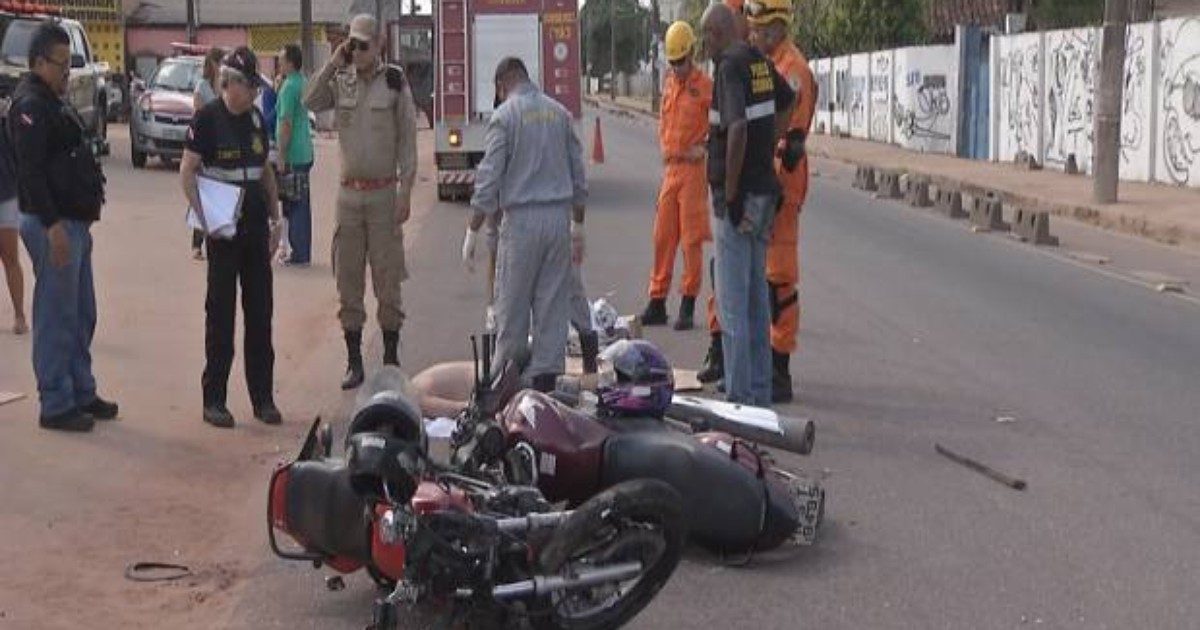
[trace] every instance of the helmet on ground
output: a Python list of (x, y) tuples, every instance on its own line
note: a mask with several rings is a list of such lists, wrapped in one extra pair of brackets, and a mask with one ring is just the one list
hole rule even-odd
[(600, 411), (610, 415), (645, 415), (657, 417), (664, 415), (671, 403), (674, 392), (674, 381), (672, 368), (669, 361), (657, 347), (648, 341), (636, 339), (618, 341), (604, 350), (599, 357), (599, 383), (597, 389)]
[(780, 20), (789, 25), (793, 22), (792, 0), (745, 0), (743, 12), (750, 24), (758, 26), (765, 26), (776, 20)]
[(696, 39), (693, 29), (686, 21), (676, 21), (669, 26), (665, 36), (665, 51), (668, 62), (675, 63), (692, 54), (694, 50)]

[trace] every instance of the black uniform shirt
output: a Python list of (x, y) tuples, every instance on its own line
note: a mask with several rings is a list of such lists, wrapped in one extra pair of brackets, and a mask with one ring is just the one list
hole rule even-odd
[(745, 157), (740, 180), (741, 192), (758, 194), (777, 193), (779, 189), (774, 167), (775, 141), (775, 113), (789, 108), (796, 94), (779, 75), (770, 61), (757, 50), (744, 43), (738, 43), (723, 54), (718, 62), (710, 115), (708, 174), (709, 183), (716, 187), (724, 187), (728, 128), (731, 123), (743, 119), (747, 121), (747, 136)]
[(246, 190), (241, 220), (265, 223), (268, 212), (262, 178), (270, 150), (269, 139), (261, 112), (255, 107), (238, 116), (229, 111), (221, 97), (205, 105), (194, 117), (187, 137), (186, 148), (200, 156), (203, 166), (201, 175), (240, 186)]
[(33, 73), (26, 73), (17, 87), (8, 116), (8, 129), (16, 161), (18, 191), (21, 211), (38, 217), (45, 226), (49, 227), (61, 219), (96, 221), (100, 215), (99, 205), (85, 208), (64, 203), (63, 187), (69, 182), (60, 182), (57, 189), (52, 181), (52, 162), (73, 150), (83, 146), (84, 132), (80, 122), (62, 99), (58, 97), (42, 79)]

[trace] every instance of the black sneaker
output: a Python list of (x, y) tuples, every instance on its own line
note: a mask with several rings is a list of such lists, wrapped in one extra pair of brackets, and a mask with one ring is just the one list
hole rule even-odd
[(281, 424), (283, 419), (281, 413), (274, 404), (270, 402), (256, 407), (254, 412), (255, 418), (264, 423), (270, 425), (276, 425)]
[(39, 426), (45, 429), (69, 432), (88, 432), (93, 429), (94, 423), (93, 417), (77, 408), (62, 413), (50, 416), (43, 416), (39, 418)]
[(80, 408), (83, 412), (90, 415), (96, 420), (111, 420), (117, 417), (119, 413), (119, 407), (115, 402), (107, 401), (97, 396), (92, 402)]
[(235, 420), (233, 416), (224, 405), (210, 405), (204, 407), (203, 414), (203, 421), (218, 428), (233, 428), (235, 424)]

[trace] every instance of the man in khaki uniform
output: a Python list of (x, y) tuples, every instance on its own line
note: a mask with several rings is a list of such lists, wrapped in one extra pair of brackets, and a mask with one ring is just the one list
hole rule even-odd
[(380, 63), (381, 45), (377, 21), (369, 15), (358, 15), (351, 21), (349, 39), (342, 43), (322, 70), (311, 81), (304, 104), (315, 113), (335, 109), (341, 156), (341, 170), (333, 251), (333, 261), (340, 301), (339, 318), (344, 332), (348, 356), (348, 368), (341, 388), (356, 389), (364, 380), (361, 344), (366, 315), (364, 303), (366, 264), (370, 263), (373, 287), (378, 303), (378, 319), (384, 339), (384, 364), (398, 365), (399, 331), (404, 319), (401, 297), (401, 284), (406, 278), (402, 227), (410, 215), (411, 194), (416, 172), (416, 110), (408, 83), (401, 68)]

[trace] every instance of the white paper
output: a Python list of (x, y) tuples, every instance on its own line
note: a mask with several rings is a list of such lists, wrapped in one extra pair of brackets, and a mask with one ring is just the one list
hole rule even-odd
[(433, 440), (449, 440), (457, 426), (457, 421), (446, 418), (437, 418), (435, 419), (427, 420), (425, 424), (426, 435)]
[[(230, 240), (236, 235), (237, 221), (244, 195), (244, 189), (235, 185), (201, 176), (197, 177), (198, 191), (208, 229), (207, 233), (213, 238)], [(194, 208), (189, 207), (187, 215), (187, 224), (194, 229), (203, 229)]]

